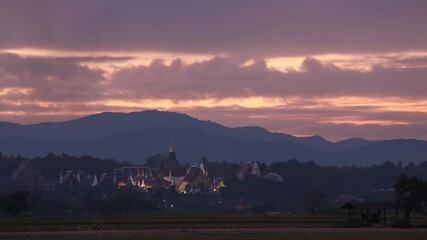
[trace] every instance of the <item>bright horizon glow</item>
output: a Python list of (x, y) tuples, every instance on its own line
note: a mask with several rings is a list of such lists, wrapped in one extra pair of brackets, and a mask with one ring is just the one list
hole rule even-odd
[[(36, 106), (43, 109), (38, 112), (30, 113), (35, 116), (53, 116), (57, 117), (62, 115), (80, 117), (101, 112), (112, 111), (130, 112), (151, 109), (156, 109), (166, 111), (180, 111), (185, 112), (200, 108), (209, 109), (225, 108), (238, 110), (243, 109), (252, 109), (264, 112), (268, 110), (283, 109), (287, 111), (296, 111), (309, 110), (328, 111), (336, 109), (345, 109), (355, 107), (368, 107), (365, 112), (370, 113), (374, 113), (378, 111), (385, 113), (405, 112), (412, 113), (427, 113), (427, 101), (413, 101), (395, 98), (382, 99), (376, 98), (345, 97), (331, 98), (319, 98), (313, 99), (315, 103), (303, 103), (304, 99), (296, 97), (286, 98), (266, 98), (258, 95), (258, 97), (214, 99), (190, 100), (152, 99), (118, 100), (92, 101), (79, 103), (37, 102), (26, 101), (12, 102), (17, 106)], [(395, 125), (406, 125), (412, 122), (408, 121), (383, 119), (379, 115), (377, 119), (365, 119), (360, 116), (354, 115), (352, 116), (331, 116), (328, 118), (319, 117), (318, 123), (348, 124), (359, 125), (373, 124), (386, 126)], [(9, 111), (0, 111), (1, 115), (10, 119), (14, 117), (24, 116), (28, 113), (24, 111)], [(267, 113), (249, 114), (247, 118), (258, 119), (267, 119), (273, 117)], [(304, 116), (304, 111), (300, 115), (288, 114), (288, 118), (303, 119), (311, 119), (311, 114)], [(81, 110), (66, 111), (69, 108), (76, 109), (75, 105), (82, 105)], [(20, 123), (36, 123), (29, 121), (17, 121)], [(53, 111), (48, 110), (51, 108), (57, 109)]]
[[(325, 54), (311, 55), (310, 57), (314, 58), (324, 63), (331, 64), (346, 69), (351, 69), (363, 71), (367, 71), (371, 70), (372, 66), (377, 65), (387, 66), (399, 68), (404, 68), (409, 66), (400, 64), (390, 63), (390, 59), (396, 59), (400, 60), (412, 57), (427, 57), (427, 52), (423, 51), (405, 51), (403, 52), (392, 52), (369, 54)], [(276, 57), (267, 59), (267, 66), (281, 71), (286, 72), (290, 69), (297, 71), (301, 71), (301, 64), (307, 56), (295, 56), (293, 57)], [(427, 63), (421, 66), (423, 67), (427, 67)]]
[[(0, 49), (0, 53), (7, 53), (16, 54), (25, 57), (65, 58), (68, 57), (129, 57), (132, 59), (126, 60), (111, 60), (108, 62), (95, 62), (88, 60), (81, 64), (92, 68), (99, 68), (105, 70), (109, 76), (113, 73), (121, 68), (133, 66), (149, 66), (155, 60), (161, 60), (164, 64), (168, 66), (175, 60), (179, 59), (186, 64), (193, 64), (191, 63), (206, 61), (218, 56), (229, 57), (227, 54), (188, 54), (175, 52), (129, 51), (70, 51), (50, 49), (28, 48), (21, 48), (17, 49)], [(405, 51), (401, 52), (389, 52), (370, 54), (322, 54), (294, 56), (271, 57), (265, 56), (267, 67), (283, 72), (296, 71), (301, 71), (301, 66), (304, 60), (308, 57), (314, 58), (324, 63), (331, 64), (347, 69), (351, 69), (365, 71), (369, 71), (373, 65), (380, 65), (401, 68), (409, 67), (406, 65), (390, 63), (390, 59), (396, 59), (400, 60), (412, 57), (427, 57), (427, 51)], [(243, 67), (253, 64), (253, 58), (250, 58), (240, 65)], [(420, 66), (427, 67), (427, 64)]]

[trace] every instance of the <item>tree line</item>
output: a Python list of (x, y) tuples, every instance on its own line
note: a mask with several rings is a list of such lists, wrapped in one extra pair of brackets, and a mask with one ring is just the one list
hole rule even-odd
[[(250, 205), (251, 212), (282, 211), (294, 213), (307, 213), (318, 214), (333, 213), (337, 208), (335, 201), (342, 195), (350, 195), (366, 201), (398, 201), (400, 208), (404, 210), (409, 219), (410, 212), (422, 212), (426, 210), (426, 203), (427, 185), (424, 180), (427, 176), (427, 162), (422, 162), (418, 164), (411, 163), (405, 166), (401, 164), (387, 161), (380, 165), (373, 165), (369, 167), (320, 166), (313, 162), (302, 162), (295, 159), (280, 161), (270, 164), (258, 163), (262, 174), (261, 178), (250, 176), (241, 181), (237, 177), (240, 170), (240, 163), (232, 163), (225, 160), (219, 161), (208, 161), (207, 157), (202, 158), (207, 163), (209, 175), (213, 181), (214, 177), (222, 177), (227, 187), (220, 191), (219, 201), (225, 206), (235, 204)], [(89, 172), (113, 174), (115, 168), (132, 165), (131, 163), (112, 160), (105, 160), (90, 156), (77, 156), (49, 154), (45, 156), (30, 159), (19, 156), (8, 156), (0, 153), (0, 176), (10, 176), (23, 160), (30, 160), (39, 168), (45, 178), (57, 179), (61, 172), (70, 169), (84, 169)], [(147, 206), (151, 208), (158, 208), (160, 198), (158, 193), (143, 194), (145, 193), (124, 192), (115, 192), (109, 202), (120, 211), (130, 211), (122, 208), (130, 204), (122, 204), (127, 200), (137, 199), (135, 203), (147, 201), (145, 205), (141, 207), (141, 211), (146, 210)], [(71, 193), (78, 203), (89, 206), (100, 206), (105, 203), (101, 194), (86, 191), (84, 192)], [(17, 205), (9, 208), (13, 212), (22, 205), (22, 201), (10, 200), (29, 197), (33, 202), (37, 202), (32, 194), (17, 193), (13, 195), (2, 194), (0, 189), (1, 204), (6, 205), (16, 201)], [(144, 165), (161, 169), (167, 169), (167, 157), (162, 155), (156, 155), (148, 158)], [(162, 192), (162, 196), (172, 197), (183, 206), (188, 203), (180, 198), (189, 198), (195, 196), (180, 196), (167, 192)], [(276, 182), (263, 178), (268, 173), (275, 173), (283, 177), (284, 182)], [(184, 163), (180, 167), (183, 173), (190, 163)], [(55, 202), (58, 206), (58, 211), (65, 209), (60, 202)], [(204, 199), (190, 202), (207, 202)], [(203, 195), (199, 198), (205, 199)]]

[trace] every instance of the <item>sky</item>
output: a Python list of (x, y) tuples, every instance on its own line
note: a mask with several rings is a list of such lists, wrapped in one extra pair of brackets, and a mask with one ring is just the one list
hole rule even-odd
[(373, 139), (417, 138), (427, 140), (427, 0), (366, 0), (350, 1), (342, 0), (254, 1), (250, 0), (180, 1), (113, 1), (109, 0), (69, 1), (54, 0), (28, 1), (1, 0), (0, 5), (0, 120), (24, 124), (67, 120), (101, 112), (127, 112), (154, 109), (185, 113), (200, 119), (210, 120), (229, 126), (261, 126), (271, 131), (303, 136), (320, 135), (332, 141), (355, 137)]

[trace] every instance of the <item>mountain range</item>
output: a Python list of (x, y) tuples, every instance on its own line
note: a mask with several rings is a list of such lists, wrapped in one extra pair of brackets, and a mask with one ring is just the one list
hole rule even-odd
[(202, 156), (207, 156), (210, 161), (221, 161), (225, 159), (231, 162), (238, 162), (242, 160), (255, 159), (267, 163), (296, 159), (300, 161), (313, 161), (321, 165), (368, 166), (375, 164), (381, 164), (388, 160), (396, 163), (400, 161), (405, 164), (427, 161), (427, 141), (411, 139), (379, 140), (375, 141), (358, 138), (354, 138), (337, 142), (331, 142), (319, 136), (303, 137), (296, 137), (288, 134), (271, 132), (261, 127), (237, 127), (233, 128), (221, 125), (211, 121), (200, 120), (181, 113), (147, 110), (147, 111), (127, 113), (102, 113), (64, 122), (51, 122), (23, 125), (7, 122), (0, 122), (0, 150), (5, 154), (32, 157), (45, 155), (49, 153), (80, 155), (91, 155), (103, 158), (111, 158), (121, 161), (127, 161), (137, 164), (143, 164), (148, 157), (159, 153), (167, 155), (168, 147), (173, 136), (178, 160), (182, 163), (196, 163)]

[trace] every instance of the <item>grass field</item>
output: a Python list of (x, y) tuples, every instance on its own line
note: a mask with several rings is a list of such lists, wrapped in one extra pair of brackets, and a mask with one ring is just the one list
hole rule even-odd
[[(346, 216), (122, 216), (74, 217), (44, 217), (10, 218), (0, 219), (0, 239), (99, 239), (105, 240), (114, 239), (202, 239), (231, 239), (235, 240), (242, 239), (261, 239), (265, 240), (272, 239), (300, 239), (304, 240), (319, 239), (377, 239), (397, 239), (426, 239), (427, 229), (421, 228), (400, 229), (396, 228), (342, 228), (338, 227), (347, 221)], [(427, 222), (427, 218), (418, 217), (413, 219), (413, 223), (425, 225)], [(93, 225), (103, 226), (104, 230), (90, 230)]]

